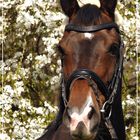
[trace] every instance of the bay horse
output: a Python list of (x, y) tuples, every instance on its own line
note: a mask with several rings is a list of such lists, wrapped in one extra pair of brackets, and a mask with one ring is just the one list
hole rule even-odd
[(115, 17), (114, 12), (117, 4), (117, 0), (100, 0), (100, 7), (94, 6), (96, 5), (87, 4), (81, 7), (78, 4), (77, 0), (60, 0), (61, 6), (64, 13), (69, 17), (69, 21), (65, 28), (64, 34), (60, 42), (58, 47), (61, 53), (62, 57), (62, 82), (61, 87), (62, 91), (60, 95), (60, 100), (59, 111), (57, 115), (55, 120), (48, 126), (44, 134), (37, 140), (125, 140), (125, 128), (121, 100), (122, 71), (123, 56), (123, 52), (124, 48), (121, 38), (118, 25), (115, 22)]

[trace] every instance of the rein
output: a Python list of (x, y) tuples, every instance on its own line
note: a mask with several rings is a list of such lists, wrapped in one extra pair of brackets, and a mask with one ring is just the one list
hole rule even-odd
[[(110, 82), (109, 86), (107, 87), (104, 83), (96, 73), (87, 69), (79, 69), (73, 72), (70, 76), (66, 82), (64, 79), (63, 71), (62, 74), (62, 96), (64, 103), (65, 106), (67, 106), (67, 104), (70, 92), (70, 87), (72, 86), (73, 82), (79, 79), (86, 79), (94, 91), (95, 87), (96, 84), (98, 88), (104, 95), (106, 100), (102, 107), (100, 111), (103, 118), (105, 122), (105, 124), (109, 131), (112, 139), (115, 140), (117, 140), (118, 139), (116, 134), (115, 129), (114, 129), (110, 119), (112, 112), (112, 105), (114, 100), (117, 93), (118, 85), (120, 80), (122, 76), (121, 73), (122, 75), (123, 56), (123, 53), (124, 45), (122, 40), (120, 43), (119, 54), (119, 56), (118, 63), (117, 63), (113, 78), (112, 79)], [(65, 30), (66, 31), (74, 31), (83, 33), (88, 32), (96, 32), (100, 30), (107, 29), (115, 28), (118, 33), (120, 33), (118, 25), (115, 23), (107, 23), (98, 25), (90, 26), (81, 26), (73, 24), (69, 23), (71, 24), (66, 25)], [(98, 98), (98, 92), (97, 94), (97, 100)], [(63, 68), (63, 63), (62, 66)]]

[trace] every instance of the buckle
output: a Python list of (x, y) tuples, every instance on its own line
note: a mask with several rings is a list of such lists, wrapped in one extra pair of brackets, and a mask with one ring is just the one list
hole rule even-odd
[(106, 101), (103, 105), (100, 111), (104, 119), (106, 120), (110, 119), (112, 112), (112, 104), (109, 103), (111, 102)]

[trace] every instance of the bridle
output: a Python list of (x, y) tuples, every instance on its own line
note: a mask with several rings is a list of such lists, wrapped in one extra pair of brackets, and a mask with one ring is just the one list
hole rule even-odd
[[(69, 97), (70, 89), (73, 83), (74, 82), (79, 79), (86, 79), (93, 90), (95, 90), (95, 86), (96, 84), (98, 88), (104, 95), (106, 100), (102, 107), (100, 111), (102, 115), (104, 120), (105, 120), (105, 124), (108, 129), (113, 140), (117, 140), (118, 139), (114, 128), (110, 120), (110, 118), (112, 111), (112, 105), (116, 95), (117, 94), (118, 86), (122, 76), (123, 55), (124, 46), (123, 41), (120, 42), (119, 53), (119, 57), (116, 66), (114, 74), (112, 79), (110, 82), (109, 86), (107, 87), (104, 83), (96, 73), (90, 70), (86, 69), (79, 69), (73, 72), (67, 80), (66, 82), (64, 79), (63, 71), (62, 74), (62, 96), (64, 103), (65, 106), (67, 106), (68, 99)], [(112, 22), (113, 23), (107, 23), (98, 25), (90, 26), (81, 26), (73, 24), (69, 23), (71, 24), (66, 25), (65, 30), (66, 31), (74, 31), (82, 33), (88, 32), (93, 33), (91, 32), (96, 32), (100, 30), (106, 29), (110, 29), (115, 28), (118, 33), (119, 32), (119, 28), (117, 24)], [(98, 101), (98, 93), (97, 91), (96, 98)], [(63, 65), (62, 66), (63, 68)]]

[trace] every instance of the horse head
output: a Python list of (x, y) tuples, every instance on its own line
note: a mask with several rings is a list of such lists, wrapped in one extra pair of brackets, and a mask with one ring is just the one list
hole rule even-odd
[(66, 102), (65, 110), (63, 116), (63, 121), (65, 125), (69, 128), (71, 135), (74, 139), (94, 139), (98, 133), (100, 124), (102, 119), (101, 110), (109, 95), (109, 91), (108, 89), (113, 78), (120, 55), (120, 45), (121, 41), (117, 26), (114, 22), (114, 13), (117, 2), (117, 0), (100, 0), (100, 7), (94, 6), (96, 5), (87, 4), (82, 7), (79, 6), (77, 0), (60, 0), (62, 9), (65, 14), (69, 17), (69, 21), (67, 26), (66, 26), (64, 34), (59, 44), (59, 48), (62, 54), (63, 72), (63, 82), (65, 89), (64, 96), (64, 102)]

